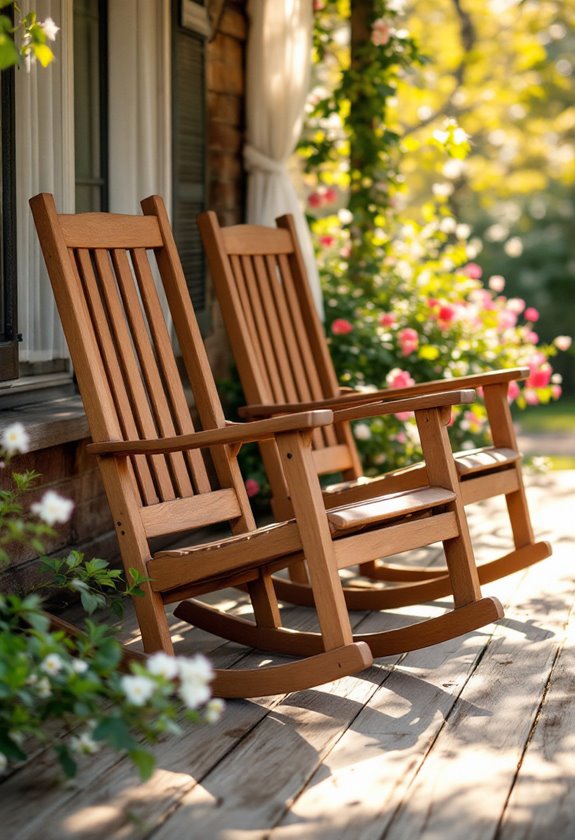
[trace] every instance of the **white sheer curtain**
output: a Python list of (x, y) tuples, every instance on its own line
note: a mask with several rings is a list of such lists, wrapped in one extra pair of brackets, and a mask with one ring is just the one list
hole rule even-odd
[(247, 142), (244, 151), (248, 180), (247, 221), (251, 223), (273, 225), (276, 217), (290, 212), (294, 217), (316, 305), (321, 316), (323, 309), (320, 286), (309, 230), (295, 189), (288, 172), (288, 161), (301, 132), (305, 102), (309, 87), (311, 60), (311, 44), (313, 15), (312, 0), (249, 0), (248, 9), (250, 24), (247, 53), (246, 115)]
[(109, 104), (110, 126), (109, 136), (110, 150), (110, 211), (132, 213), (139, 211), (139, 200), (153, 193), (162, 195), (167, 207), (171, 209), (171, 164), (170, 3), (160, 0), (115, 0), (109, 4)]
[[(41, 191), (54, 193), (58, 208), (63, 212), (73, 212), (74, 205), (73, 130), (73, 91), (71, 87), (71, 28), (72, 0), (36, 0), (31, 4), (41, 20), (51, 16), (57, 22), (61, 30), (53, 47), (57, 58), (47, 69), (33, 65), (29, 73), (23, 68), (16, 70), (16, 154), (17, 208), (18, 308), (18, 326), (23, 339), (20, 349), (20, 360), (26, 362), (39, 362), (68, 356), (50, 285), (41, 255), (28, 203), (30, 197)], [(29, 4), (22, 4), (24, 14)]]
[[(61, 28), (53, 48), (57, 58), (46, 70), (33, 66), (29, 74), (22, 68), (16, 72), (16, 93), (18, 310), (19, 330), (24, 338), (19, 351), (21, 361), (38, 362), (68, 357), (66, 346), (28, 205), (28, 199), (40, 191), (52, 192), (60, 212), (75, 212), (73, 56), (73, 0), (29, 0), (41, 19), (51, 16)], [(162, 194), (169, 209), (171, 205), (170, 4), (164, 0), (115, 0), (109, 6), (109, 39), (110, 209), (117, 212), (139, 212), (139, 199), (152, 193)]]

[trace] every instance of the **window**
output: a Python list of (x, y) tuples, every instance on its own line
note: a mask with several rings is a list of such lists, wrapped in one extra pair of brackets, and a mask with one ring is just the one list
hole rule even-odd
[(74, 139), (75, 161), (75, 204), (77, 212), (107, 210), (109, 206), (107, 168), (108, 155), (107, 126), (107, 0), (74, 0)]
[(0, 73), (0, 151), (2, 164), (1, 175), (0, 208), (0, 380), (15, 379), (18, 375), (18, 343), (16, 313), (17, 282), (16, 277), (15, 192), (14, 69), (9, 69)]
[(173, 3), (174, 18), (172, 59), (173, 191), (173, 229), (193, 303), (197, 312), (206, 314), (205, 261), (200, 237), (196, 222), (196, 216), (206, 208), (206, 141), (207, 121), (205, 96), (206, 86), (206, 38), (210, 30), (206, 10), (198, 3), (183, 0)]

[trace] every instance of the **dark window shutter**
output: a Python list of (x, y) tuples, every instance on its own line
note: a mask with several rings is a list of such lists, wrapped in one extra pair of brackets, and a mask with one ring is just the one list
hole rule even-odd
[(17, 299), (16, 232), (15, 155), (15, 140), (14, 123), (15, 113), (14, 90), (14, 68), (2, 72), (0, 80), (0, 143), (1, 169), (0, 204), (0, 381), (18, 378), (18, 346), (16, 305)]
[(206, 308), (205, 260), (196, 221), (197, 215), (205, 209), (206, 197), (206, 133), (207, 129), (206, 104), (205, 36), (192, 30), (181, 27), (181, 18), (178, 14), (174, 29), (173, 72), (173, 229), (187, 282), (195, 309), (198, 313)]

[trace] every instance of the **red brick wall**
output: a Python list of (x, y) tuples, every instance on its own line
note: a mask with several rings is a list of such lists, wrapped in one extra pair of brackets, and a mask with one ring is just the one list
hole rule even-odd
[(245, 55), (247, 32), (247, 21), (246, 4), (243, 0), (227, 1), (219, 23), (217, 33), (208, 46), (207, 88), (208, 116), (208, 179), (209, 183), (208, 202), (210, 208), (215, 210), (223, 224), (234, 224), (244, 220), (245, 182), (242, 158), (244, 127)]
[[(246, 185), (242, 154), (244, 137), (245, 59), (248, 24), (245, 0), (227, 0), (215, 35), (208, 47), (207, 87), (208, 117), (208, 207), (217, 212), (220, 222), (225, 225), (240, 223), (245, 220), (245, 191)], [(208, 299), (211, 312), (211, 330), (205, 341), (212, 368), (217, 379), (226, 378), (229, 372), (230, 353), (220, 312), (213, 295), (208, 288)]]

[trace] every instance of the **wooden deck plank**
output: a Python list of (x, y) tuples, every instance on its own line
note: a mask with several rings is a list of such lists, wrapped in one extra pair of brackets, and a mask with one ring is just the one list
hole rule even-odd
[[(524, 572), (504, 620), (496, 626), (494, 637), (451, 714), (386, 833), (386, 840), (441, 837), (445, 840), (460, 840), (463, 825), (466, 840), (486, 840), (494, 837), (510, 791), (551, 671), (563, 628), (573, 600), (572, 582), (564, 577), (565, 557), (559, 554)], [(572, 502), (563, 498), (563, 510), (558, 509), (557, 499), (553, 511), (553, 523), (560, 517), (567, 523)], [(485, 718), (476, 718), (468, 716), (465, 702), (490, 711)]]
[[(380, 690), (376, 692), (349, 730), (344, 735), (277, 827), (265, 836), (272, 840), (286, 840), (302, 836), (338, 838), (380, 838), (391, 822), (410, 785), (426, 759), (453, 708), (462, 702), (468, 715), (482, 719), (489, 711), (459, 698), (491, 638), (492, 627), (406, 655)], [(517, 582), (507, 579), (489, 588), (489, 594), (496, 594), (505, 604), (511, 598)], [(496, 552), (500, 551), (500, 537), (494, 534), (491, 541)]]
[(549, 686), (524, 757), (499, 830), (498, 840), (538, 840), (543, 837), (566, 838), (572, 837), (575, 832), (575, 777), (574, 773), (575, 709), (573, 702), (575, 695), (575, 612), (572, 611), (568, 633), (563, 647), (554, 666)]
[[(572, 759), (575, 725), (575, 617), (573, 613), (573, 498), (575, 475), (558, 473), (528, 489), (537, 533), (554, 544), (555, 556), (515, 576), (483, 588), (509, 605), (492, 638), (487, 630), (382, 663), (367, 672), (315, 690), (265, 700), (229, 702), (224, 718), (213, 727), (191, 727), (178, 739), (168, 739), (155, 748), (159, 770), (143, 785), (128, 762), (104, 751), (86, 762), (72, 786), (58, 787), (45, 754), (0, 784), (0, 823), (3, 835), (20, 840), (129, 840), (146, 837), (150, 840), (292, 840), (354, 839), (427, 840), (465, 840), (538, 840), (542, 836), (571, 837), (575, 823), (575, 770)], [(487, 560), (509, 544), (509, 534), (496, 499), (469, 510), (478, 560)], [(242, 648), (188, 628), (182, 633), (181, 648), (195, 638), (212, 659), (245, 666), (262, 660), (256, 652), (238, 661)], [(386, 617), (388, 622), (407, 622), (409, 616), (439, 614), (442, 604), (404, 609)], [(309, 629), (315, 624), (309, 610), (289, 608), (290, 621)], [(367, 633), (382, 617), (353, 614)], [(222, 593), (239, 611), (246, 610), (242, 595)], [(126, 627), (129, 638), (136, 636), (135, 627)]]

